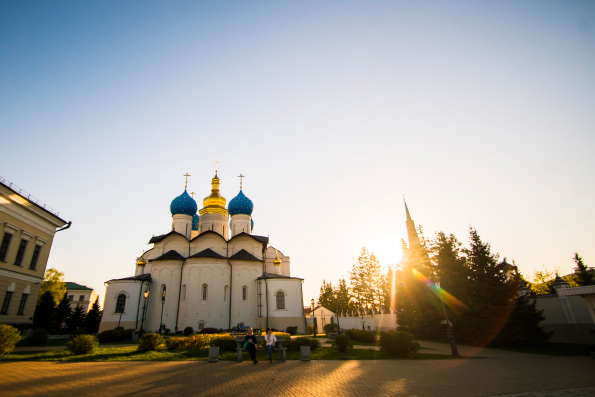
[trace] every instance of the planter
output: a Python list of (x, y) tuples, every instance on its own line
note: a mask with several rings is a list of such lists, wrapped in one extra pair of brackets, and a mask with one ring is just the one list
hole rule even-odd
[(218, 361), (219, 351), (219, 347), (217, 346), (213, 346), (209, 347), (209, 362), (216, 362)]

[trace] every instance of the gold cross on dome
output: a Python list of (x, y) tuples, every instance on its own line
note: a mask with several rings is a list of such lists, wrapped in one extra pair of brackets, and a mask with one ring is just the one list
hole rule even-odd
[(189, 174), (187, 173), (184, 175), (182, 176), (185, 176), (185, 191), (187, 187), (187, 185), (188, 177), (192, 175)]
[(244, 177), (246, 177), (242, 174), (241, 173), (238, 177), (240, 178), (240, 189), (242, 189), (242, 183)]
[(217, 159), (215, 159), (213, 168), (216, 174), (219, 168), (220, 161)]
[(193, 198), (193, 197), (195, 193), (196, 192), (192, 192), (190, 193), (192, 198)]

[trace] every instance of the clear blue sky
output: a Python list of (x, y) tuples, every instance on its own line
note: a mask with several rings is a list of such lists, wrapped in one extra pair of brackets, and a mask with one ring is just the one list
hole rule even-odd
[(578, 251), (589, 265), (595, 266), (595, 1), (412, 2), (408, 1), (152, 2), (0, 1), (0, 174), (58, 210), (74, 227), (57, 235), (48, 264), (66, 273), (66, 279), (96, 288), (103, 301), (103, 281), (133, 275), (135, 258), (148, 248), (149, 237), (171, 230), (170, 201), (184, 190), (184, 173), (190, 172), (189, 190), (197, 193), (198, 202), (209, 193), (214, 160), (219, 158), (222, 193), (229, 201), (239, 190), (238, 174), (245, 173), (244, 193), (254, 201), (255, 234), (269, 235), (271, 244), (292, 258), (292, 275), (305, 278), (304, 300), (316, 297), (323, 278), (334, 282), (348, 274), (363, 245), (375, 252), (385, 266), (400, 258), (400, 241), (405, 235), (404, 193), (415, 222), (422, 225), (428, 238), (441, 229), (466, 242), (468, 227), (473, 225), (494, 250), (513, 261), (528, 275), (543, 267), (571, 272), (573, 251)]

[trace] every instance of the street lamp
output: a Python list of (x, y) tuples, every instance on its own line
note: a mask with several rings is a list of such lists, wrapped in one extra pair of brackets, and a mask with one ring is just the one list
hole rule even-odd
[(315, 338), (317, 335), (317, 323), (315, 315), (314, 317), (315, 304), (315, 300), (313, 299), (311, 299), (311, 314), (313, 329), (313, 334)]
[(159, 334), (163, 333), (162, 332), (163, 326), (163, 320), (162, 322), (163, 316), (164, 304), (166, 296), (166, 288), (164, 284), (162, 291), (162, 297), (161, 299), (162, 303), (162, 307), (160, 321)]
[(147, 300), (149, 295), (149, 290), (147, 289), (144, 293), (144, 298), (143, 313), (141, 319), (141, 325), (139, 333), (142, 337), (143, 331), (143, 326), (146, 313), (147, 304)]
[(339, 295), (335, 292), (333, 295), (335, 299), (335, 304), (337, 323), (338, 329), (337, 334), (340, 334), (340, 330), (339, 313), (339, 304), (338, 299)]
[[(443, 299), (441, 294), (439, 290), (438, 293), (441, 303), (447, 327), (447, 335), (451, 348), (452, 356), (458, 357), (459, 355), (456, 344), (454, 335), (452, 330), (452, 326), (448, 318), (447, 313)], [(435, 285), (440, 289), (440, 281), (439, 279), (435, 281)]]

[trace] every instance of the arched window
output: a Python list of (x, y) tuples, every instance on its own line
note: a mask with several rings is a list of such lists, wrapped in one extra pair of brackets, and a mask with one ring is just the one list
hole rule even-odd
[(162, 286), (161, 300), (164, 301), (165, 301), (166, 297), (166, 286), (164, 283)]
[(276, 293), (276, 308), (279, 309), (285, 309), (285, 296), (284, 292), (280, 291)]
[(243, 286), (242, 289), (242, 300), (247, 300), (247, 286)]
[(203, 284), (202, 287), (202, 300), (205, 301), (207, 300), (208, 296), (208, 286), (207, 284)]
[(186, 287), (185, 283), (182, 287), (182, 300), (184, 301), (186, 298)]
[(229, 288), (226, 284), (226, 286), (224, 286), (224, 301), (227, 301), (228, 296), (229, 292)]
[(119, 294), (117, 297), (115, 311), (115, 313), (124, 313), (126, 300), (126, 295), (124, 294)]

